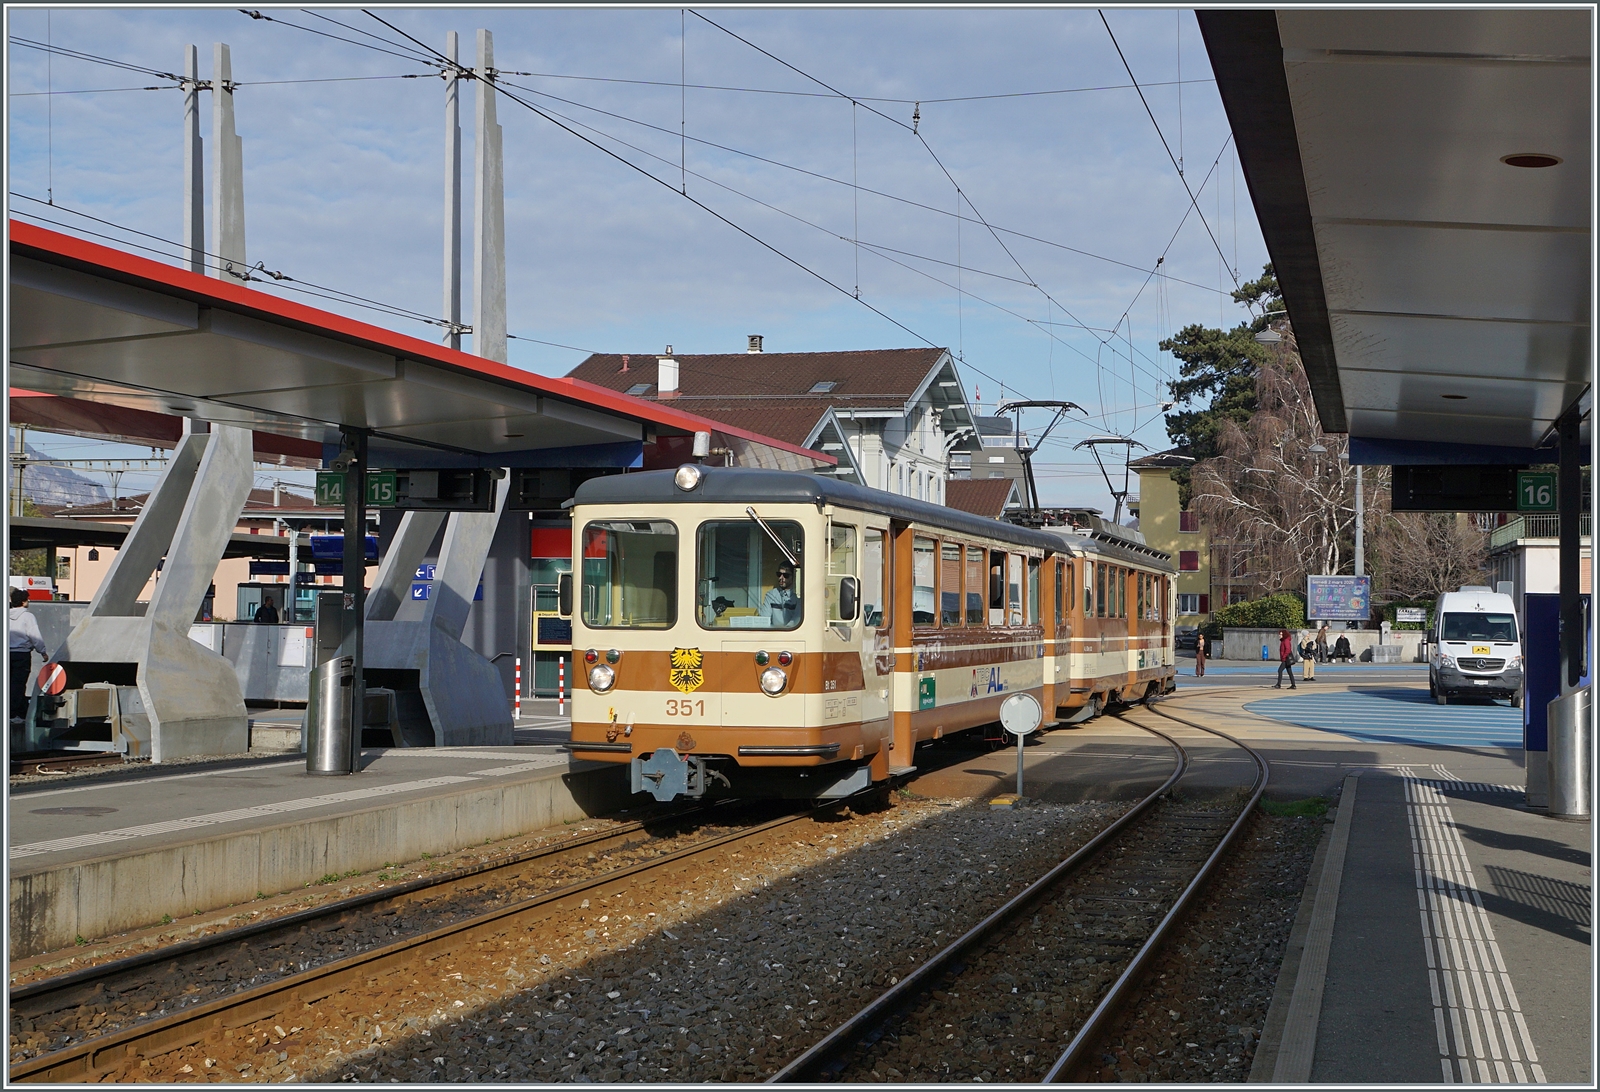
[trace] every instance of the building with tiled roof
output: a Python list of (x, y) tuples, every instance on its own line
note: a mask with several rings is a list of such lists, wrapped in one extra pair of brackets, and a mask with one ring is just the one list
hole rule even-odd
[(1019, 479), (1008, 477), (953, 479), (946, 483), (946, 507), (993, 519), (1004, 519), (1007, 513), (1025, 507), (1019, 486)]
[(570, 373), (570, 377), (650, 400), (669, 401), (692, 413), (836, 456), (838, 477), (907, 496), (944, 504), (952, 453), (973, 454), (980, 449), (973, 416), (951, 353), (940, 348), (788, 353), (763, 352), (760, 337), (752, 337), (748, 352), (725, 354), (646, 354), (592, 354)]

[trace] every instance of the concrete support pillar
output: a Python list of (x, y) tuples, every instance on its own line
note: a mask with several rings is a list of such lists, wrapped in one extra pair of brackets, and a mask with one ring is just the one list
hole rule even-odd
[(184, 78), (181, 85), (184, 93), (184, 193), (183, 242), (186, 266), (192, 273), (205, 274), (205, 260), (203, 142), (201, 137), (200, 116), (200, 85), (197, 48), (191, 44), (185, 48)]
[[(367, 667), (399, 687), (400, 727), (409, 744), (443, 746), (486, 745), (506, 746), (514, 742), (514, 728), (502, 678), (493, 664), (461, 641), (475, 593), (509, 495), (509, 473), (496, 482), (496, 509), (488, 513), (406, 512), (378, 572), (367, 613)], [(443, 536), (428, 599), (419, 618), (395, 619), (417, 569), (443, 524)]]
[(217, 42), (214, 47), (213, 79), (212, 152), (213, 160), (212, 243), (216, 257), (211, 268), (214, 276), (233, 280), (226, 270), (230, 267), (242, 275), (247, 267), (242, 172), (242, 142), (235, 132), (233, 86), (229, 45)]
[(504, 204), (502, 131), (496, 120), (492, 34), (481, 28), (477, 33), (477, 100), (475, 153), (475, 287), (473, 326), (474, 354), (503, 363), (507, 361), (506, 271), (504, 245)]
[[(459, 120), (459, 79), (455, 68), (447, 68), (444, 73), (445, 85), (445, 156), (443, 300), (443, 317), (454, 325), (446, 334), (445, 342), (448, 347), (459, 350), (461, 346), (461, 334), (458, 328), (461, 320), (461, 134)], [(458, 60), (458, 34), (451, 30), (446, 37), (445, 57), (452, 63)]]
[[(248, 723), (234, 665), (188, 636), (244, 504), (253, 479), (251, 430), (219, 425), (206, 432), (188, 423), (157, 485), (113, 561), (87, 613), (52, 658), (65, 668), (69, 689), (100, 681), (116, 684), (121, 709), (118, 748), (149, 756), (156, 762), (193, 755), (240, 753), (248, 748)], [(147, 605), (136, 598), (164, 557), (160, 577)]]

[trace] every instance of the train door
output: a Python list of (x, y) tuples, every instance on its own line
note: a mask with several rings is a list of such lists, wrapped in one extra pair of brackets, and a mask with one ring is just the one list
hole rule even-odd
[(864, 723), (887, 719), (890, 712), (891, 679), (894, 663), (890, 624), (890, 538), (887, 528), (867, 527), (862, 542), (860, 609), (861, 625), (860, 655), (863, 681), (862, 718)]
[(825, 628), (823, 636), (823, 663), (824, 721), (851, 724), (866, 720), (863, 702), (867, 690), (862, 647), (870, 641), (871, 628), (865, 624), (860, 573), (860, 529), (852, 524), (831, 520), (828, 526), (825, 580)]

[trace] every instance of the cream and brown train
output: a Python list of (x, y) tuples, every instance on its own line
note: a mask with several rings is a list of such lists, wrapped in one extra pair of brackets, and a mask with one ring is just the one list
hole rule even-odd
[(842, 797), (912, 769), (918, 743), (996, 722), (1004, 698), (1025, 690), (1039, 699), (1048, 724), (1088, 719), (1110, 702), (1131, 702), (1169, 691), (1175, 686), (1171, 558), (1117, 532), (1030, 529), (808, 474), (686, 465), (677, 469), (595, 478), (582, 485), (571, 503), (576, 571), (562, 583), (562, 610), (572, 616), (575, 671), (571, 749), (578, 757), (630, 764), (632, 788), (664, 800), (730, 791), (747, 796)]

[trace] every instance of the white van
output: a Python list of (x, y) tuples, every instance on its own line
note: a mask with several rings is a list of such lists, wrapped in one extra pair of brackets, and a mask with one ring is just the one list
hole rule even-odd
[(1437, 601), (1430, 638), (1432, 649), (1429, 677), (1430, 693), (1439, 705), (1448, 705), (1450, 697), (1469, 694), (1494, 698), (1509, 698), (1514, 707), (1521, 707), (1523, 699), (1523, 666), (1516, 612), (1511, 596), (1480, 586), (1463, 586), (1459, 591), (1443, 593)]

